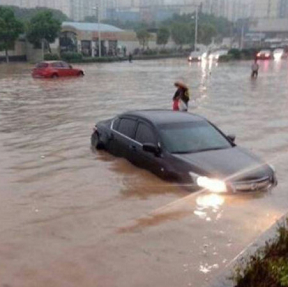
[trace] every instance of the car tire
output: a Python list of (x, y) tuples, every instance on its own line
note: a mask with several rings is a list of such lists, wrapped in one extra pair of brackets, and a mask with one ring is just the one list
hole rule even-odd
[(52, 74), (51, 78), (55, 79), (59, 77), (58, 74)]
[(81, 70), (78, 74), (79, 77), (83, 77), (84, 76), (84, 72), (82, 71)]
[(96, 132), (92, 135), (91, 139), (91, 143), (92, 147), (96, 149), (96, 150), (100, 150), (104, 149), (104, 144), (101, 142), (100, 137), (98, 133), (99, 132)]

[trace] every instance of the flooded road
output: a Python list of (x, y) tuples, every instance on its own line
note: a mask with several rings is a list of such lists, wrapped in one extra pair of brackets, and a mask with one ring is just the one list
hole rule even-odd
[[(240, 252), (288, 210), (288, 181), (287, 176), (288, 144), (288, 62), (262, 62), (258, 80), (250, 80), (250, 62), (213, 65), (197, 64), (188, 65), (185, 60), (167, 60), (82, 66), (87, 74), (84, 78), (49, 80), (35, 80), (30, 78), (30, 65), (0, 65), (0, 176), (1, 184), (0, 219), (0, 287), (7, 287), (133, 287), (159, 286), (172, 287), (209, 285)], [(208, 118), (220, 127), (224, 132), (236, 134), (238, 144), (254, 151), (276, 167), (280, 185), (271, 193), (227, 196), (199, 193), (190, 194), (180, 187), (163, 181), (148, 172), (138, 169), (122, 159), (117, 159), (103, 152), (93, 153), (90, 149), (90, 136), (95, 122), (115, 115), (127, 110), (150, 108), (170, 108), (174, 80), (183, 80), (191, 87), (192, 97), (191, 110)]]

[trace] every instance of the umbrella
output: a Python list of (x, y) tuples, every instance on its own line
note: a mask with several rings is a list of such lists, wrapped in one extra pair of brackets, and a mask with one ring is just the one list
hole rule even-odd
[(178, 87), (186, 89), (188, 89), (187, 85), (186, 85), (182, 82), (178, 81), (173, 84), (177, 87)]

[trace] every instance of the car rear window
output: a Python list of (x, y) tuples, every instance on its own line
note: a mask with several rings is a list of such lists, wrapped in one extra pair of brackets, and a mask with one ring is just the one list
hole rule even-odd
[(48, 66), (48, 64), (43, 62), (39, 63), (36, 65), (37, 70), (38, 69), (41, 69), (49, 67)]
[(119, 125), (117, 129), (118, 132), (130, 138), (133, 138), (135, 133), (136, 123), (136, 121), (132, 119), (128, 119), (125, 118), (121, 119)]
[(69, 69), (70, 67), (70, 65), (69, 64), (65, 62), (61, 62), (62, 67), (65, 68)]

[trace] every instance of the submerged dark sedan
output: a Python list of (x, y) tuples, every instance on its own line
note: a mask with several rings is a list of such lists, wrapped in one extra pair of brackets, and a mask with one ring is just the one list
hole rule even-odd
[(145, 110), (125, 113), (112, 119), (100, 122), (95, 127), (91, 139), (92, 148), (104, 149), (116, 156), (123, 157), (139, 167), (144, 168), (163, 178), (187, 185), (194, 190), (205, 189), (214, 192), (226, 192), (249, 191), (268, 190), (277, 184), (275, 173), (272, 167), (248, 151), (237, 146), (234, 142), (235, 136), (227, 136), (214, 125), (204, 118), (194, 114), (164, 110)]

